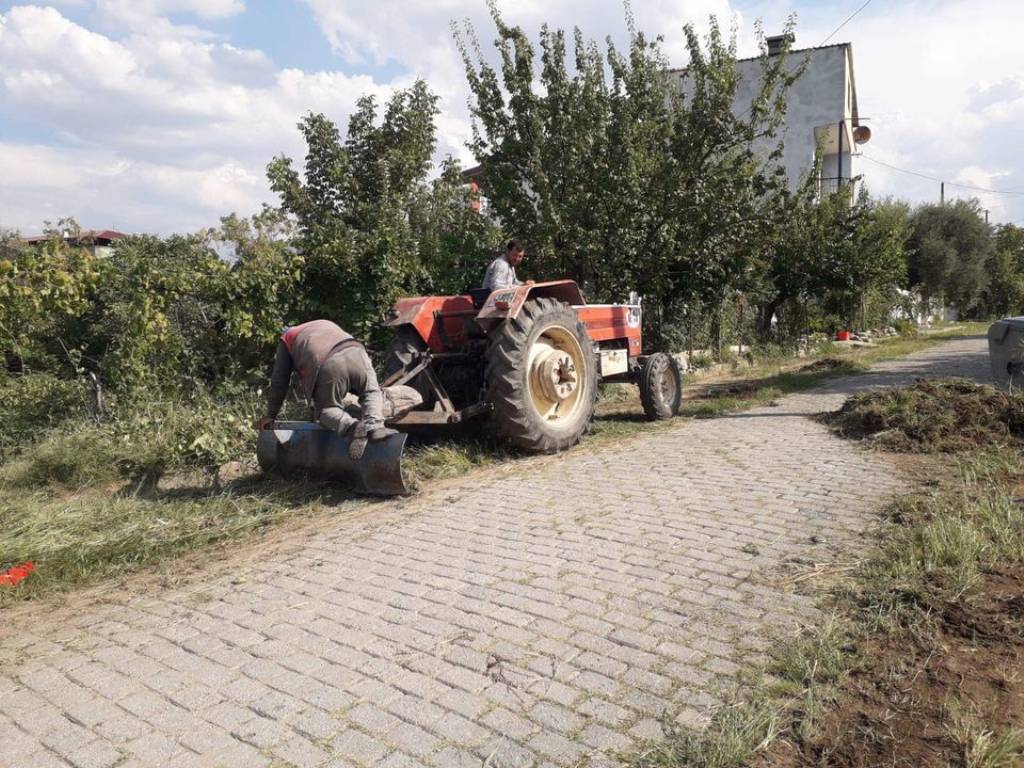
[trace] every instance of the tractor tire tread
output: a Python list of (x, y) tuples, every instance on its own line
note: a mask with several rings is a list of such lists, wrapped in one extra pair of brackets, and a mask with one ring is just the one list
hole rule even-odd
[[(683, 373), (676, 358), (664, 352), (659, 352), (649, 356), (644, 363), (640, 373), (639, 388), (641, 401), (645, 415), (650, 420), (668, 420), (679, 414), (682, 405), (683, 385)], [(670, 402), (666, 402), (660, 394), (659, 379), (667, 374), (675, 378), (675, 393)]]

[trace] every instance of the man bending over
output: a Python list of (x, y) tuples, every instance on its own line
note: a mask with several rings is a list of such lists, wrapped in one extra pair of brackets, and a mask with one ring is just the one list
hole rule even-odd
[[(269, 389), (266, 415), (257, 422), (257, 430), (266, 429), (277, 416), (284, 401), (293, 370), (297, 372), (306, 398), (313, 403), (315, 419), (323, 426), (341, 435), (352, 434), (356, 437), (379, 441), (396, 432), (384, 426), (383, 395), (371, 362), (362, 344), (334, 323), (327, 320), (314, 320), (287, 329), (278, 345)], [(358, 397), (362, 418), (356, 418), (345, 411), (344, 398), (350, 393)]]

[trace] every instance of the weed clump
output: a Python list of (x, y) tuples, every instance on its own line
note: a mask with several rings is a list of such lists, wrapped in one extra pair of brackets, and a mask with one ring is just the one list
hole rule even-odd
[(869, 439), (881, 448), (901, 452), (923, 453), (963, 451), (1024, 444), (1024, 396), (1003, 394), (990, 386), (976, 384), (966, 379), (918, 380), (913, 386), (867, 392), (850, 398), (839, 411), (823, 416), (823, 420), (842, 436), (857, 439)]
[(104, 422), (81, 419), (67, 422), (60, 427), (46, 432), (0, 470), (0, 483), (17, 488), (39, 488), (51, 485), (74, 489), (93, 486), (119, 479), (128, 479), (147, 486), (153, 485), (166, 473), (172, 471), (205, 471), (213, 475), (222, 464), (250, 456), (254, 439), (251, 427), (259, 406), (253, 401), (216, 402), (209, 398), (197, 398), (191, 403), (155, 402), (140, 405)]

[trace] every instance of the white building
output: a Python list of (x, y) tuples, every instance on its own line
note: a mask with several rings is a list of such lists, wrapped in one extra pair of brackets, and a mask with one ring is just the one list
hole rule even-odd
[[(854, 167), (854, 147), (870, 138), (870, 130), (860, 124), (851, 43), (840, 43), (814, 48), (789, 50), (786, 66), (791, 72), (806, 62), (806, 69), (788, 92), (787, 111), (780, 137), (784, 143), (782, 162), (786, 169), (790, 187), (795, 188), (813, 168), (816, 151), (820, 148), (823, 153), (820, 181), (822, 192), (832, 192), (858, 174)], [(759, 87), (762, 63), (759, 57), (738, 60), (738, 66), (742, 79), (733, 104), (734, 114), (741, 115), (747, 113)], [(785, 41), (783, 35), (767, 38), (769, 56), (779, 55)], [(683, 94), (692, 92), (685, 69), (676, 71)], [(765, 152), (774, 148), (779, 138), (764, 145)]]

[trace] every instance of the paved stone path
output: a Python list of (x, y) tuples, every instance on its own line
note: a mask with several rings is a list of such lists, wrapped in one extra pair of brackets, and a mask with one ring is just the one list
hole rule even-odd
[(521, 462), (495, 473), (479, 472), (406, 501), (366, 505), (365, 514), (335, 520), (323, 530), (303, 532), (289, 552), (158, 596), (125, 594), (120, 604), (65, 608), (0, 630), (0, 765), (10, 768), (145, 766), (561, 766), (613, 764), (615, 753), (659, 734), (661, 716), (702, 722), (739, 666), (757, 660), (773, 639), (817, 618), (811, 599), (786, 588), (786, 573), (846, 557), (875, 511), (901, 484), (886, 460), (833, 437), (806, 415), (837, 407), (852, 390), (938, 374), (987, 375), (983, 338), (957, 341), (752, 412), (711, 420), (697, 420), (611, 446)]

